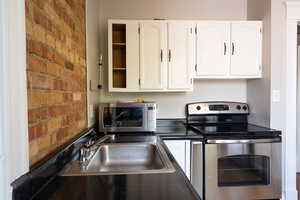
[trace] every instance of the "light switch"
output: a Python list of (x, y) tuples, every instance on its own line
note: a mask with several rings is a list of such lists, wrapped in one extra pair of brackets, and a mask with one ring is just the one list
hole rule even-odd
[(272, 93), (272, 102), (280, 102), (280, 90), (273, 90)]

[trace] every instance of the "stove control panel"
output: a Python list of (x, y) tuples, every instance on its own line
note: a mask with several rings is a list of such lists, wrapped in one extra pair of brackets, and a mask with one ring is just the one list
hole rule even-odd
[(193, 103), (187, 104), (187, 114), (190, 115), (198, 115), (217, 114), (249, 114), (249, 108), (248, 104), (244, 103), (234, 102), (200, 102), (196, 103)]

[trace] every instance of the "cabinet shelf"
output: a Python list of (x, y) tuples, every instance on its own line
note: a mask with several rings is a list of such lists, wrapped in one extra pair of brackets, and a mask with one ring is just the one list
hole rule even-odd
[(126, 43), (119, 42), (115, 42), (114, 44), (113, 42), (113, 46), (118, 47), (125, 47), (126, 45)]
[(113, 68), (114, 71), (125, 71), (127, 69), (124, 67), (120, 67), (116, 68)]

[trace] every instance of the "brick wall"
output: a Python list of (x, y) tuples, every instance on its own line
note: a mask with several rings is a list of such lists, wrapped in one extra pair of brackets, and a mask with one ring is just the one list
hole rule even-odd
[(85, 0), (25, 0), (26, 4), (26, 21), (27, 43), (27, 68), (28, 90), (28, 107), (30, 158), (30, 165), (35, 164), (49, 154), (57, 149), (76, 136), (87, 127), (86, 100), (86, 68), (85, 13)]

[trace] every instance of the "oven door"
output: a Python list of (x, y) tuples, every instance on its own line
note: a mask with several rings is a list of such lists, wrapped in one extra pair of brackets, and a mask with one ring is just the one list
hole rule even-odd
[(148, 108), (145, 104), (141, 104), (135, 103), (137, 104), (130, 103), (132, 104), (101, 104), (99, 111), (99, 128), (101, 132), (129, 132), (148, 131)]
[(205, 182), (204, 187), (206, 200), (215, 200), (228, 199), (232, 200), (273, 199), (277, 199), (281, 198), (281, 138), (273, 138), (271, 139), (239, 140), (208, 140), (208, 144), (205, 144)]

